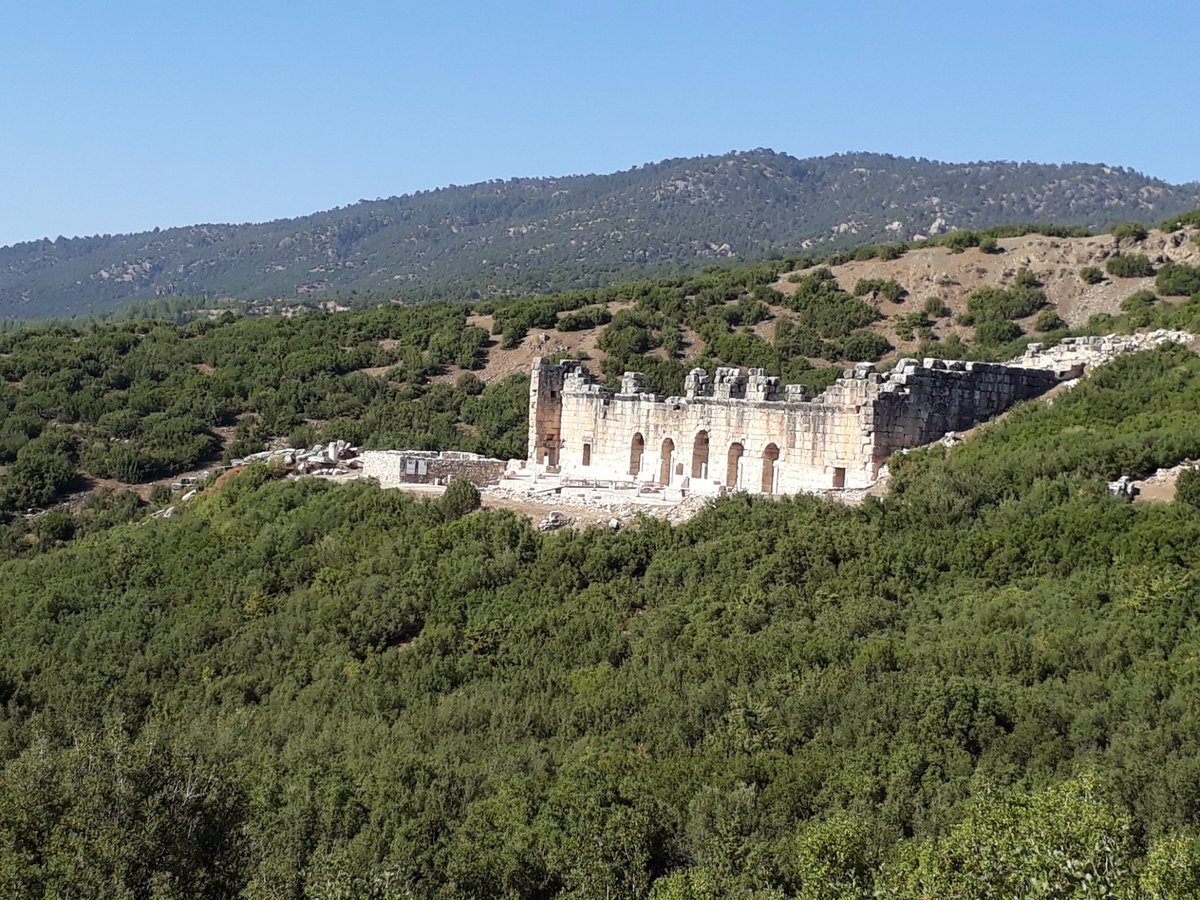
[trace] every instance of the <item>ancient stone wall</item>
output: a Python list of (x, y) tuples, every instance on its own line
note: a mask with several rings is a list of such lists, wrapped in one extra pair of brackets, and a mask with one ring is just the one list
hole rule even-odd
[(1170, 342), (1193, 346), (1197, 340), (1197, 336), (1188, 332), (1159, 329), (1151, 332), (1127, 335), (1117, 335), (1068, 337), (1048, 348), (1039, 342), (1029, 344), (1023, 356), (1011, 361), (1010, 365), (1050, 370), (1063, 375), (1078, 375), (1097, 366), (1105, 364), (1121, 354), (1150, 349)]
[(872, 364), (858, 364), (822, 394), (811, 397), (799, 385), (780, 389), (779, 381), (760, 370), (717, 369), (713, 376), (698, 368), (687, 375), (684, 397), (660, 397), (645, 391), (641, 375), (626, 372), (619, 393), (602, 389), (576, 362), (566, 368), (535, 362), (530, 404), (530, 464), (576, 477), (633, 481), (702, 494), (738, 489), (756, 493), (784, 493), (870, 486), (886, 458), (895, 450), (931, 442), (949, 430), (960, 430), (1002, 411), (1015, 402), (1042, 393), (1057, 381), (1052, 372), (959, 362), (905, 360), (893, 373), (877, 374)]
[(531, 379), (530, 392), (527, 460), (553, 469), (559, 465), (558, 453), (561, 436), (562, 396), (564, 382), (568, 376), (581, 371), (581, 365), (578, 361), (566, 360), (557, 364), (545, 363), (540, 357), (534, 360)]
[(402, 484), (446, 484), (454, 478), (464, 478), (479, 487), (496, 483), (504, 473), (507, 465), (506, 461), (463, 452), (448, 451), (367, 450), (361, 454), (363, 476), (378, 479), (381, 487), (390, 487)]
[(880, 464), (895, 451), (932, 442), (948, 432), (963, 430), (997, 415), (1017, 402), (1043, 394), (1059, 381), (1054, 372), (995, 364), (929, 359), (920, 364), (914, 359), (904, 359), (886, 376), (872, 376), (880, 379), (880, 389), (869, 406), (864, 407), (868, 414), (867, 426), (873, 431), (875, 460)]

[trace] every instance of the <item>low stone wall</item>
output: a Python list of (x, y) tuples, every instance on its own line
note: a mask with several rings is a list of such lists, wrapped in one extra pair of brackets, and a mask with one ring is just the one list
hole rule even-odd
[(1176, 343), (1190, 345), (1197, 340), (1197, 336), (1187, 332), (1162, 329), (1142, 334), (1069, 337), (1048, 348), (1039, 343), (1030, 343), (1024, 355), (1011, 361), (1010, 365), (1054, 371), (1061, 374), (1075, 370), (1079, 374), (1110, 361), (1122, 354), (1151, 349), (1166, 343)]
[(363, 476), (378, 479), (381, 487), (390, 487), (402, 484), (448, 484), (453, 478), (464, 478), (478, 487), (494, 484), (499, 481), (508, 465), (507, 461), (464, 452), (452, 451), (367, 450), (361, 453)]

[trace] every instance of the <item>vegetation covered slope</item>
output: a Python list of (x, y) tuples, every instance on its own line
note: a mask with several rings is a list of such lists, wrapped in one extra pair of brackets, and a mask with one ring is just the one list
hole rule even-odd
[(600, 286), (634, 278), (695, 269), (714, 259), (758, 260), (815, 247), (907, 238), (934, 228), (977, 228), (1039, 220), (1102, 228), (1121, 220), (1153, 221), (1200, 206), (1200, 185), (1174, 186), (1127, 170), (1087, 164), (1043, 165), (998, 162), (951, 164), (862, 153), (801, 160), (766, 149), (711, 157), (668, 160), (613, 174), (496, 181), (356, 204), (301, 218), (251, 225), (201, 225), (136, 234), (35, 241), (0, 249), (0, 317), (29, 318), (106, 311), (122, 301), (177, 295), (257, 299), (376, 292), (413, 297)]
[(627, 531), (541, 534), (511, 513), (470, 512), (470, 495), (425, 502), (362, 484), (272, 481), (269, 469), (253, 469), (173, 519), (123, 526), (0, 570), (0, 891), (9, 896), (481, 897), (858, 897), (989, 897), (1194, 896), (1200, 876), (1199, 821), (1200, 510), (1184, 503), (1141, 507), (1107, 497), (1102, 480), (1200, 455), (1200, 359), (1177, 347), (1119, 360), (1052, 404), (1030, 403), (959, 448), (911, 453), (896, 465), (897, 494), (857, 509), (810, 500), (725, 499), (682, 528), (647, 521)]
[[(297, 446), (337, 439), (374, 447), (454, 448), (513, 458), (524, 455), (529, 364), (536, 355), (577, 355), (614, 384), (624, 370), (642, 370), (657, 393), (677, 396), (690, 366), (755, 366), (820, 391), (852, 360), (889, 362), (903, 355), (1010, 359), (1032, 338), (1050, 342), (1068, 334), (1063, 317), (1091, 334), (1160, 326), (1200, 331), (1200, 252), (1191, 227), (1128, 238), (954, 233), (933, 247), (865, 246), (827, 259), (829, 267), (804, 258), (591, 290), (505, 300), (396, 306), (288, 317), (222, 317), (179, 325), (150, 321), (23, 329), (0, 336), (0, 557), (34, 549), (137, 513), (154, 481), (261, 449), (271, 439)], [(79, 515), (21, 516), (27, 509), (45, 507), (86, 486), (144, 485), (141, 498), (108, 496)], [(1049, 263), (1049, 253), (1097, 263), (1140, 257), (1158, 269), (1152, 277), (1099, 276), (1098, 284), (1083, 280), (1080, 269)]]

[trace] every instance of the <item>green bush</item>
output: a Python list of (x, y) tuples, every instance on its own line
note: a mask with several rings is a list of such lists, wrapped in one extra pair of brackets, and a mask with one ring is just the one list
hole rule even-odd
[(1179, 215), (1166, 220), (1159, 225), (1160, 229), (1167, 232), (1172, 232), (1180, 230), (1186, 226), (1200, 227), (1200, 209)]
[(1045, 333), (1065, 328), (1066, 324), (1054, 309), (1043, 309), (1038, 315), (1034, 326), (1035, 330), (1040, 333)]
[(1098, 284), (1104, 281), (1104, 273), (1100, 268), (1093, 266), (1088, 266), (1080, 269), (1079, 274), (1081, 280), (1090, 285)]
[(1158, 293), (1167, 296), (1189, 296), (1200, 293), (1200, 268), (1188, 265), (1168, 262), (1159, 269), (1155, 283)]
[(1200, 470), (1188, 469), (1181, 472), (1177, 481), (1175, 499), (1192, 507), (1200, 508)]
[(897, 282), (893, 279), (859, 279), (856, 284), (853, 293), (857, 298), (870, 294), (877, 294), (894, 303), (899, 303), (907, 295), (907, 291)]
[(1144, 290), (1130, 295), (1121, 301), (1120, 306), (1120, 310), (1125, 313), (1133, 313), (1142, 312), (1150, 309), (1156, 303), (1157, 298), (1153, 292)]
[(1130, 240), (1136, 242), (1143, 241), (1148, 236), (1148, 232), (1145, 226), (1137, 222), (1124, 222), (1113, 226), (1110, 230), (1110, 234), (1119, 241), (1124, 240)]
[(1042, 281), (1033, 273), (1026, 268), (1022, 267), (1017, 272), (1014, 278), (1014, 286), (1021, 288), (1037, 288), (1042, 287)]
[(984, 287), (971, 294), (968, 299), (968, 312), (975, 320), (992, 319), (1018, 319), (1031, 315), (1047, 304), (1046, 294), (1038, 287), (1022, 286), (1018, 285), (1010, 288)]
[(566, 314), (559, 318), (556, 326), (558, 331), (567, 332), (594, 328), (611, 322), (612, 317), (606, 307), (590, 307)]
[(881, 314), (875, 306), (853, 297), (838, 286), (836, 279), (828, 268), (819, 268), (804, 276), (798, 284), (798, 288), (787, 301), (789, 307), (797, 313), (796, 320), (799, 325), (816, 333), (825, 338), (845, 337), (857, 329), (867, 326), (880, 318)]
[(18, 455), (17, 459), (0, 478), (0, 509), (17, 510), (45, 506), (77, 481), (78, 474), (74, 464), (66, 455), (27, 445)]
[(439, 500), (439, 505), (446, 520), (450, 521), (461, 517), (480, 508), (481, 504), (481, 494), (474, 484), (463, 478), (455, 478), (450, 483)]
[(975, 335), (976, 342), (984, 346), (996, 346), (1009, 343), (1021, 337), (1022, 331), (1017, 323), (1004, 319), (986, 319), (977, 325)]
[(1144, 254), (1124, 254), (1109, 259), (1106, 263), (1106, 271), (1112, 276), (1124, 278), (1149, 277), (1154, 275), (1155, 271), (1150, 261)]
[(971, 247), (979, 246), (981, 239), (978, 233), (971, 231), (954, 231), (943, 237), (939, 242), (950, 249), (952, 253), (960, 253)]
[(979, 243), (979, 248), (983, 253), (994, 254), (1001, 252), (1001, 249), (995, 237), (989, 235), (982, 238)]
[(926, 299), (922, 309), (925, 315), (931, 319), (936, 319), (943, 318), (949, 315), (950, 311), (942, 298), (937, 296), (931, 296)]
[(880, 334), (869, 331), (856, 331), (840, 342), (840, 351), (838, 358), (854, 361), (877, 361), (893, 349), (891, 344)]

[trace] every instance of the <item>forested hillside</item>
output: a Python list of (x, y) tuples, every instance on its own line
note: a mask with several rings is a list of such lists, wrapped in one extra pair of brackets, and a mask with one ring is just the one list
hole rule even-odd
[(677, 394), (691, 365), (757, 365), (819, 389), (855, 358), (888, 362), (903, 353), (1003, 360), (1029, 342), (1079, 334), (1162, 327), (1200, 331), (1196, 213), (1151, 234), (1130, 224), (1103, 238), (1072, 238), (1064, 227), (951, 233), (918, 251), (900, 243), (560, 294), (325, 313), (20, 328), (0, 340), (0, 896), (329, 898), (469, 897), (836, 898), (1200, 896), (1199, 653), (1200, 473), (1181, 476), (1175, 503), (1130, 504), (1108, 496), (1104, 481), (1200, 458), (1200, 357), (1176, 346), (1121, 359), (1052, 401), (1027, 403), (950, 451), (940, 446), (894, 458), (891, 495), (854, 508), (807, 499), (726, 498), (681, 527), (646, 519), (619, 533), (599, 529), (543, 534), (513, 513), (475, 510), (480, 498), (464, 484), (429, 502), (362, 483), (335, 485), (255, 466), (155, 520), (146, 514), (172, 502), (162, 479), (282, 439), (295, 446), (339, 437), (370, 446), (460, 448), (507, 456), (524, 453), (528, 354), (584, 354), (605, 378), (639, 368), (657, 391)]
[(119, 526), (0, 569), (0, 892), (6, 896), (303, 897), (1191, 897), (1200, 893), (1200, 680), (1200, 510), (1191, 487), (1174, 504), (1132, 505), (1107, 496), (1102, 480), (1200, 456), (1200, 358), (1176, 346), (1118, 360), (1051, 404), (1031, 402), (960, 447), (910, 453), (895, 463), (895, 494), (854, 509), (810, 499), (727, 498), (681, 528), (649, 521), (617, 534), (600, 529), (544, 535), (513, 514), (472, 511), (469, 491), (426, 502), (363, 484), (276, 481), (268, 468), (251, 469), (170, 519)]
[(372, 292), (415, 299), (595, 287), (661, 274), (694, 271), (714, 260), (752, 261), (868, 241), (901, 240), (952, 228), (971, 229), (1026, 222), (1047, 222), (1103, 228), (1121, 220), (1153, 221), (1200, 206), (1200, 184), (1174, 186), (1125, 169), (1086, 164), (1048, 165), (999, 162), (951, 164), (864, 153), (801, 160), (766, 149), (719, 156), (668, 160), (612, 174), (495, 181), (360, 203), (301, 218), (251, 225), (208, 224), (136, 234), (40, 240), (0, 249), (0, 318), (26, 318), (104, 312), (125, 301), (170, 296), (298, 299)]
[[(580, 357), (612, 384), (628, 369), (644, 372), (651, 390), (677, 396), (690, 367), (757, 366), (819, 392), (851, 362), (872, 359), (885, 368), (901, 355), (1002, 360), (1018, 355), (1031, 338), (1050, 343), (1072, 333), (1100, 334), (1154, 327), (1200, 330), (1200, 262), (1195, 213), (1163, 232), (1070, 239), (1059, 229), (955, 232), (914, 250), (899, 244), (864, 246), (819, 261), (802, 258), (592, 290), (469, 303), (435, 303), (283, 317), (222, 316), (179, 324), (155, 321), (27, 328), (0, 335), (0, 558), (30, 553), (143, 514), (170, 501), (169, 482), (181, 473), (261, 450), (271, 440), (299, 447), (338, 439), (375, 448), (458, 449), (505, 457), (525, 455), (528, 366), (535, 355)], [(1139, 266), (1125, 277), (1075, 265), (1079, 261)]]

